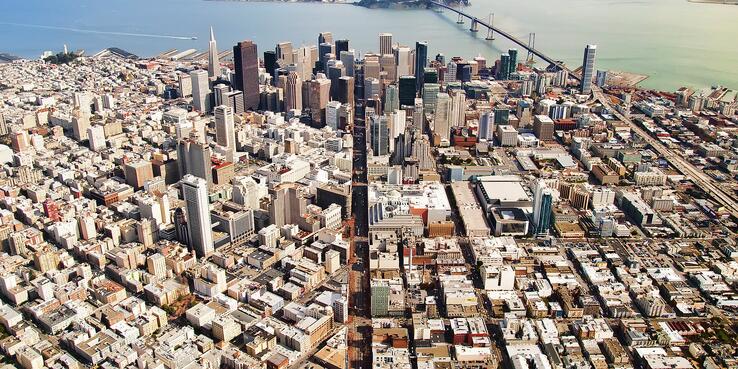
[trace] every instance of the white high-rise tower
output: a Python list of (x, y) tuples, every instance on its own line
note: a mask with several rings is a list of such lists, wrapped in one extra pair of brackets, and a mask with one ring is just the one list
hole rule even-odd
[(210, 109), (210, 102), (208, 95), (210, 92), (209, 88), (208, 75), (204, 70), (197, 69), (190, 72), (190, 76), (192, 83), (192, 89), (193, 105), (194, 109), (200, 112), (208, 112)]
[(204, 179), (189, 174), (182, 177), (181, 184), (185, 202), (186, 210), (187, 229), (189, 234), (190, 246), (196, 253), (197, 257), (204, 257), (210, 255), (214, 249), (211, 220), (210, 218), (207, 183)]
[(234, 154), (236, 150), (234, 119), (233, 110), (230, 106), (222, 105), (214, 108), (216, 137), (216, 143), (221, 146), (227, 148), (227, 160), (232, 162)]
[(210, 78), (214, 78), (220, 75), (220, 65), (218, 55), (217, 44), (214, 36), (214, 32), (212, 27), (210, 27), (210, 39), (209, 43), (208, 64), (208, 75)]

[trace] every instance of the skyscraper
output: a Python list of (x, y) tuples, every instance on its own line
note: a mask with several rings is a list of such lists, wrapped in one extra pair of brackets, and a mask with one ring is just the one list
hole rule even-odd
[(388, 114), (393, 112), (399, 109), (400, 104), (398, 87), (394, 85), (391, 85), (386, 87), (385, 93), (384, 112), (388, 113)]
[(391, 33), (380, 33), (379, 36), (379, 40), (380, 44), (379, 51), (380, 55), (391, 54), (392, 54), (392, 37), (393, 37)]
[(276, 69), (278, 68), (277, 61), (277, 56), (275, 50), (268, 50), (263, 53), (264, 66), (267, 73), (272, 76), (272, 83), (276, 84)]
[(472, 66), (468, 63), (464, 62), (466, 63), (458, 63), (457, 66), (457, 79), (463, 82), (470, 82), (472, 77)]
[(434, 112), (436, 107), (436, 103), (437, 95), (440, 91), (440, 85), (437, 83), (425, 83), (423, 88), (422, 95), (423, 105), (424, 103), (424, 109), (430, 112)]
[(208, 72), (201, 70), (195, 70), (189, 73), (192, 83), (192, 88), (193, 106), (195, 110), (202, 112), (209, 112), (209, 97), (208, 99), (209, 89)]
[(187, 224), (187, 228), (189, 236), (189, 245), (195, 252), (198, 257), (204, 257), (210, 255), (214, 249), (212, 230), (209, 208), (207, 182), (201, 178), (190, 175), (185, 175), (181, 182), (182, 190), (185, 203)]
[(214, 32), (212, 27), (210, 27), (210, 37), (208, 53), (208, 75), (210, 78), (214, 78), (220, 75), (220, 64), (218, 56), (217, 44), (214, 36)]
[(582, 72), (581, 87), (580, 92), (583, 94), (591, 94), (591, 89), (592, 81), (595, 65), (596, 45), (586, 45), (584, 52), (582, 68)]
[(329, 62), (328, 71), (328, 77), (331, 81), (330, 95), (332, 100), (338, 100), (338, 85), (339, 79), (345, 75), (345, 69), (343, 65), (340, 61), (333, 60)]
[(339, 39), (341, 40), (336, 40), (335, 43), (334, 52), (337, 57), (340, 57), (341, 52), (350, 50), (349, 49), (349, 40), (347, 39)]
[(425, 118), (424, 107), (422, 98), (416, 98), (414, 102), (413, 113), (412, 117), (413, 127), (417, 129), (422, 133), (425, 132), (425, 124), (424, 126)]
[(379, 61), (381, 71), (380, 76), (382, 76), (383, 83), (386, 85), (392, 83), (396, 81), (398, 76), (398, 70), (396, 62), (396, 57), (391, 54), (387, 54), (380, 56)]
[(341, 103), (337, 101), (330, 101), (326, 107), (326, 126), (330, 127), (334, 130), (337, 130), (339, 126), (339, 112), (341, 107)]
[(280, 61), (284, 62), (283, 66), (288, 65), (293, 63), (293, 48), (291, 42), (281, 42), (277, 44), (275, 49), (277, 58)]
[(354, 77), (355, 73), (355, 53), (353, 49), (345, 51), (341, 51), (338, 56), (339, 60), (343, 63), (346, 72), (346, 76)]
[(286, 84), (285, 88), (284, 97), (285, 110), (290, 110), (295, 109), (302, 110), (302, 81), (298, 73), (294, 72), (290, 72), (286, 79)]
[(227, 95), (230, 91), (230, 86), (223, 83), (219, 83), (212, 87), (212, 90), (214, 106), (229, 105), (229, 103), (227, 100)]
[(259, 107), (259, 93), (258, 58), (257, 45), (250, 40), (246, 40), (238, 43), (233, 49), (234, 59), (235, 78), (233, 82), (234, 88), (243, 92), (244, 109), (256, 111)]
[(478, 135), (477, 135), (479, 139), (485, 139), (490, 142), (493, 140), (494, 128), (494, 124), (492, 115), (492, 111), (484, 111), (480, 113), (479, 120)]
[(227, 148), (229, 155), (228, 161), (233, 161), (233, 154), (236, 150), (234, 120), (233, 109), (228, 106), (222, 105), (215, 108), (215, 119), (216, 141), (218, 145)]
[(428, 60), (428, 43), (424, 41), (422, 42), (416, 42), (415, 55), (415, 74), (417, 86), (418, 92), (422, 87), (424, 80), (425, 67), (427, 66)]
[(368, 100), (375, 96), (378, 96), (383, 92), (379, 85), (379, 80), (371, 77), (367, 77), (364, 81), (364, 100)]
[(325, 42), (327, 43), (322, 43), (318, 45), (319, 58), (320, 64), (320, 70), (327, 73), (328, 69), (328, 61), (332, 52), (332, 44)]
[(465, 126), (466, 99), (466, 94), (464, 90), (458, 89), (460, 90), (454, 90), (452, 94), (452, 99), (451, 112), (449, 116), (450, 126), (454, 127)]
[(417, 94), (415, 77), (411, 75), (402, 75), (399, 80), (399, 100), (400, 106), (412, 106)]
[(435, 60), (441, 64), (443, 65), (447, 63), (445, 63), (445, 58), (444, 54), (440, 53), (436, 55)]
[(510, 58), (509, 54), (505, 53), (503, 53), (500, 58), (500, 62), (499, 66), (496, 71), (498, 81), (499, 80), (504, 80), (508, 79), (508, 75), (510, 68)]
[(389, 140), (390, 142), (388, 119), (386, 116), (374, 114), (371, 118), (370, 123), (371, 145), (374, 156), (380, 156), (389, 154)]
[(192, 96), (192, 82), (190, 76), (187, 74), (180, 74), (179, 77), (178, 85), (178, 89), (180, 97), (188, 97)]
[(447, 83), (456, 81), (457, 69), (457, 63), (453, 61), (452, 61), (447, 64), (447, 68), (446, 71), (444, 75), (444, 82)]
[(509, 76), (512, 73), (517, 71), (517, 58), (518, 50), (514, 48), (512, 48), (508, 50), (509, 59), (509, 63), (507, 75)]
[(318, 38), (318, 44), (326, 43), (331, 44), (333, 43), (333, 37), (331, 32), (320, 32)]
[(308, 90), (309, 92), (309, 107), (311, 111), (311, 118), (313, 122), (320, 126), (324, 122), (325, 114), (325, 108), (330, 99), (330, 87), (331, 83), (329, 79), (325, 78), (319, 78), (309, 82)]
[(208, 185), (212, 184), (211, 155), (211, 150), (208, 145), (198, 141), (193, 135), (179, 142), (177, 149), (179, 171), (180, 175), (190, 174), (205, 179)]
[(533, 216), (534, 232), (537, 235), (543, 235), (547, 234), (551, 224), (553, 201), (554, 203), (554, 190), (548, 187), (546, 183), (540, 178), (536, 184), (534, 195), (534, 212)]
[(344, 104), (350, 105), (354, 104), (354, 97), (355, 81), (353, 77), (345, 76), (340, 77), (338, 81), (337, 100)]
[(411, 49), (408, 47), (402, 46), (395, 49), (395, 62), (397, 70), (396, 74), (398, 78), (403, 76), (412, 75), (411, 70), (412, 65), (411, 56)]
[(446, 93), (437, 93), (436, 102), (433, 132), (439, 136), (441, 140), (450, 140), (450, 122), (451, 104), (452, 102), (450, 96)]
[(597, 70), (595, 79), (597, 87), (604, 87), (607, 82), (608, 71), (606, 70)]
[(302, 47), (297, 50), (295, 61), (296, 72), (302, 81), (306, 81), (310, 79), (312, 74), (312, 69), (314, 66), (314, 62), (312, 58), (312, 49), (308, 47)]
[(423, 73), (421, 77), (422, 79), (419, 84), (419, 88), (418, 91), (422, 93), (424, 85), (428, 83), (438, 83), (438, 71), (436, 68), (430, 67), (425, 67)]

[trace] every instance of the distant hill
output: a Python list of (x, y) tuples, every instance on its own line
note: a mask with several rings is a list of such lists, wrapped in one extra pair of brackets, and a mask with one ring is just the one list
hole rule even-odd
[(12, 62), (12, 61), (20, 59), (21, 58), (7, 53), (0, 53), (0, 63), (5, 63)]

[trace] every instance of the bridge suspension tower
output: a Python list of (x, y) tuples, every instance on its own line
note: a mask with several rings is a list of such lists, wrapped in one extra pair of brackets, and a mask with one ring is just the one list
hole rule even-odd
[(535, 33), (530, 33), (528, 36), (528, 51), (526, 59), (526, 65), (530, 66), (534, 64), (535, 63), (534, 56), (535, 56), (531, 50), (535, 49)]
[(488, 30), (487, 35), (485, 39), (490, 41), (495, 39), (494, 34), (493, 28), (491, 27), (494, 27), (494, 13), (490, 13), (489, 16), (489, 22), (490, 28), (488, 28)]
[(471, 26), (469, 30), (474, 33), (478, 32), (478, 22), (476, 18), (473, 18), (471, 24)]

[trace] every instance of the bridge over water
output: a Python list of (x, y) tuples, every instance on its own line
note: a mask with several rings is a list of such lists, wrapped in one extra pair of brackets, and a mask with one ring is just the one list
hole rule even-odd
[(564, 70), (568, 72), (570, 78), (573, 78), (579, 81), (581, 77), (568, 68), (561, 62), (554, 59), (541, 51), (536, 49), (519, 38), (511, 34), (500, 28), (486, 22), (459, 9), (450, 6), (442, 2), (431, 0), (427, 0), (428, 5), (442, 8), (453, 12), (471, 21), (471, 31), (476, 31), (480, 25), (500, 35), (547, 62), (560, 70)]

